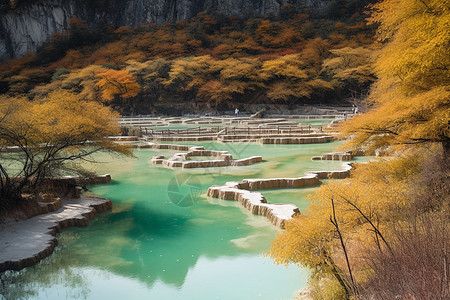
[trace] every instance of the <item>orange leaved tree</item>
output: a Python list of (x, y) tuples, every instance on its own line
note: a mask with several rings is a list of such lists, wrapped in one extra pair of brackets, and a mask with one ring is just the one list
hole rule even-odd
[[(137, 96), (141, 89), (140, 85), (137, 82), (136, 77), (131, 74), (126, 70), (119, 70), (109, 69), (102, 72), (97, 73), (96, 75), (99, 79), (96, 85), (100, 88), (101, 92), (100, 96), (102, 100), (107, 101), (129, 99)], [(134, 109), (133, 105), (129, 105), (133, 114)]]

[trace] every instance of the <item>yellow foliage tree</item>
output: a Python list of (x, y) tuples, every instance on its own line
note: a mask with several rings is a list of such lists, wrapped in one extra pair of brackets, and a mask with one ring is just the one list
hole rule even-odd
[(106, 69), (98, 65), (91, 65), (85, 68), (77, 70), (74, 70), (68, 74), (61, 76), (61, 88), (72, 91), (76, 93), (79, 93), (81, 97), (90, 100), (98, 100), (98, 95), (99, 89), (97, 85), (96, 86), (97, 81), (96, 74), (99, 73), (104, 72)]
[[(286, 224), (286, 231), (279, 235), (273, 244), (270, 254), (279, 263), (298, 263), (313, 268), (324, 277), (335, 276), (349, 294), (357, 295), (362, 291), (358, 288), (369, 280), (376, 282), (381, 263), (375, 259), (373, 253), (403, 267), (401, 255), (413, 253), (402, 248), (401, 243), (393, 243), (402, 236), (415, 237), (404, 233), (417, 232), (416, 227), (422, 225), (411, 220), (412, 216), (425, 216), (433, 219), (434, 210), (440, 210), (439, 205), (417, 208), (413, 199), (425, 193), (433, 193), (440, 189), (424, 189), (413, 184), (422, 173), (422, 153), (392, 159), (357, 166), (348, 180), (328, 182), (310, 197), (311, 203), (303, 215)], [(371, 21), (380, 23), (379, 38), (384, 45), (375, 58), (374, 69), (379, 79), (371, 90), (370, 100), (374, 109), (343, 124), (344, 134), (353, 135), (352, 145), (365, 146), (376, 149), (384, 146), (439, 142), (448, 147), (449, 136), (448, 132), (450, 91), (449, 86), (449, 43), (450, 1), (412, 0), (385, 0), (374, 5)], [(430, 274), (430, 280), (405, 280), (410, 284), (423, 284), (434, 281), (443, 294), (448, 295), (448, 287), (443, 286), (441, 278), (432, 274), (446, 273), (445, 267), (436, 267)], [(352, 65), (339, 57), (327, 61), (326, 65), (345, 76), (353, 75)], [(396, 285), (391, 294), (407, 298), (417, 298), (410, 288), (401, 290)], [(394, 274), (411, 274), (419, 269), (395, 273), (379, 274), (391, 281), (404, 282), (393, 278)], [(444, 214), (448, 206), (448, 198), (438, 193), (439, 198), (429, 202), (446, 203), (442, 209)], [(447, 248), (446, 243), (433, 244), (435, 254)], [(340, 55), (354, 51), (345, 47), (333, 54)], [(437, 177), (449, 178), (445, 173)], [(448, 166), (443, 166), (444, 173), (448, 171)], [(380, 286), (379, 290), (390, 286)], [(445, 158), (441, 163), (446, 164)]]
[(222, 60), (217, 62), (220, 68), (220, 76), (219, 76), (222, 81), (233, 81), (237, 80), (258, 85), (258, 83), (260, 80), (259, 76), (257, 72), (261, 65), (260, 61), (255, 58), (243, 58), (237, 59), (229, 58), (231, 59)]
[(349, 82), (353, 88), (365, 86), (374, 82), (375, 81), (375, 77), (373, 73), (372, 62), (372, 49), (362, 47), (354, 48), (347, 47), (330, 51), (335, 57), (323, 61), (323, 65), (324, 69), (340, 81), (345, 82)]
[(46, 80), (50, 77), (48, 72), (41, 68), (36, 68), (32, 69), (26, 69), (22, 70), (19, 74), (12, 76), (7, 79), (11, 93), (18, 94), (23, 94), (27, 92), (33, 88), (38, 83)]
[[(120, 132), (117, 121), (118, 114), (97, 102), (81, 100), (80, 96), (62, 90), (51, 93), (43, 99), (35, 99), (32, 103), (26, 99), (4, 97), (0, 99), (0, 151), (0, 206), (12, 205), (21, 200), (21, 193), (25, 187), (33, 189), (45, 178), (49, 176), (75, 174), (79, 172), (79, 166), (73, 164), (101, 150), (116, 151), (129, 154), (128, 150), (110, 141), (106, 136), (119, 134)], [(10, 153), (7, 147), (15, 146), (16, 152)], [(16, 167), (11, 169), (10, 165), (11, 161), (15, 161)]]
[(266, 82), (269, 88), (268, 89), (267, 96), (272, 99), (292, 102), (299, 98), (309, 98), (314, 90), (315, 89), (330, 89), (333, 87), (329, 83), (319, 78), (316, 70), (310, 68), (306, 68), (300, 54), (292, 54), (279, 57), (272, 60), (265, 61), (262, 66), (260, 73), (260, 77)]
[(170, 61), (163, 59), (155, 59), (157, 60), (152, 60), (141, 63), (136, 61), (131, 60), (127, 62), (126, 70), (135, 76), (137, 80), (137, 82), (141, 87), (141, 91), (140, 95), (145, 99), (145, 102), (156, 102), (160, 97), (161, 93), (165, 87), (164, 83), (168, 80), (169, 75), (168, 74), (171, 66)]
[(372, 245), (380, 251), (390, 253), (391, 249), (389, 243), (389, 226), (390, 222), (404, 221), (400, 212), (410, 207), (411, 203), (407, 201), (408, 183), (412, 176), (418, 173), (420, 168), (418, 156), (408, 156), (395, 159), (358, 165), (352, 173), (351, 178), (341, 181), (332, 181), (320, 187), (318, 191), (308, 197), (311, 203), (303, 214), (286, 223), (286, 231), (278, 235), (272, 243), (272, 247), (269, 254), (276, 262), (285, 264), (292, 263), (300, 264), (315, 270), (324, 277), (334, 276), (348, 292), (355, 293), (358, 285), (363, 282), (365, 269), (360, 265), (356, 267), (360, 259), (357, 255), (359, 249)]
[(140, 85), (136, 82), (136, 78), (126, 70), (117, 70), (109, 69), (102, 72), (97, 73), (96, 76), (101, 79), (95, 84), (100, 88), (101, 92), (101, 98), (106, 101), (112, 101), (117, 96), (123, 99), (127, 98), (131, 98), (137, 96), (140, 91)]
[(218, 74), (218, 79), (214, 79), (207, 82), (199, 89), (199, 97), (212, 101), (216, 107), (221, 103), (232, 100), (236, 96), (251, 92), (263, 87), (264, 85), (258, 74), (261, 64), (258, 59), (250, 58), (242, 58), (238, 59), (230, 58), (225, 60), (215, 61), (215, 70)]
[(384, 0), (373, 6), (371, 21), (379, 24), (378, 32), (380, 41), (384, 43), (384, 47), (379, 51), (375, 63), (375, 73), (379, 79), (375, 84), (369, 97), (374, 107), (366, 114), (356, 117), (344, 125), (343, 130), (345, 134), (356, 136), (352, 141), (352, 146), (367, 146), (373, 148), (394, 145), (420, 144), (431, 142), (441, 142), (447, 150), (447, 155), (449, 150), (450, 88), (450, 54), (448, 50), (450, 46), (450, 4), (448, 0), (440, 1), (418, 0)]
[(197, 90), (211, 78), (211, 73), (216, 73), (219, 69), (214, 60), (208, 55), (191, 58), (193, 57), (174, 60), (172, 63), (171, 69), (169, 73), (169, 79), (165, 81), (166, 85), (180, 90), (182, 93), (184, 101), (194, 101), (195, 107), (197, 104)]
[(228, 86), (224, 86), (220, 81), (216, 80), (212, 80), (207, 82), (200, 87), (198, 91), (198, 97), (204, 99), (208, 99), (207, 104), (216, 108), (219, 105), (232, 99), (234, 93), (242, 92), (242, 88), (240, 89), (236, 87), (232, 88), (229, 84)]

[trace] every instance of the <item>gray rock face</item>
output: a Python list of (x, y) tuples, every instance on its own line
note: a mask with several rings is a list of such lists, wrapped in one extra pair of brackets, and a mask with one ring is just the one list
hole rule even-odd
[[(135, 26), (154, 22), (161, 23), (168, 21), (187, 20), (202, 11), (219, 12), (226, 16), (238, 16), (243, 18), (252, 17), (260, 17), (269, 13), (279, 15), (281, 6), (289, 0), (124, 0), (104, 0), (100, 1), (78, 0), (39, 0), (24, 2), (14, 9), (8, 9), (8, 1), (0, 0), (0, 60), (23, 55), (36, 50), (41, 45), (54, 33), (67, 28), (69, 18), (74, 15), (88, 22), (88, 24), (111, 23), (118, 26)], [(288, 2), (300, 6), (308, 5), (314, 9), (320, 9), (326, 5), (326, 0), (292, 0)]]
[(55, 32), (61, 31), (66, 27), (68, 19), (70, 15), (62, 6), (46, 5), (39, 3), (35, 3), (17, 10), (7, 12), (0, 15), (0, 59), (10, 58), (15, 56), (19, 56), (35, 50), (38, 46), (47, 41), (50, 35)]

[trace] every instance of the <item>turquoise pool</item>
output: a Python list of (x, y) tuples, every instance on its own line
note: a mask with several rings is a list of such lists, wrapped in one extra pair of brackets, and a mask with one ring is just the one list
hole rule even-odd
[[(251, 166), (203, 169), (175, 170), (150, 165), (148, 161), (154, 155), (169, 155), (175, 151), (140, 149), (135, 150), (135, 159), (102, 156), (97, 158), (100, 162), (95, 168), (98, 173), (111, 173), (113, 184), (91, 186), (90, 191), (99, 196), (110, 198), (113, 203), (113, 210), (99, 215), (88, 227), (67, 229), (58, 235), (59, 244), (54, 254), (32, 267), (16, 272), (3, 273), (0, 293), (4, 299), (231, 299), (292, 299), (297, 291), (305, 286), (308, 278), (308, 270), (295, 266), (276, 266), (270, 259), (263, 256), (263, 252), (270, 249), (270, 243), (279, 230), (262, 217), (252, 215), (237, 203), (215, 199), (209, 199), (205, 196), (207, 188), (211, 185), (245, 178), (300, 177), (305, 171), (340, 169), (340, 162), (320, 161), (311, 161), (310, 157), (335, 150), (341, 142), (307, 145), (220, 144), (211, 142), (197, 143), (208, 149), (228, 150), (236, 159), (253, 155), (261, 155), (265, 162)], [(291, 202), (303, 209), (309, 204), (303, 198), (315, 188), (262, 191), (269, 201), (276, 203)]]

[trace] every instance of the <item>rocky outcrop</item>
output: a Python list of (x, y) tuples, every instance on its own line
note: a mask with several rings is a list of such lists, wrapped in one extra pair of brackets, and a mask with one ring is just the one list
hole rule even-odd
[(326, 143), (335, 139), (331, 135), (316, 134), (312, 135), (299, 133), (272, 135), (263, 135), (255, 133), (254, 134), (242, 135), (226, 135), (222, 136), (212, 135), (184, 136), (178, 136), (178, 135), (154, 137), (153, 139), (161, 142), (166, 141), (174, 141), (178, 142), (185, 141), (216, 141), (225, 143), (234, 142), (258, 142), (262, 144), (303, 144)]
[(312, 157), (312, 160), (332, 160), (349, 161), (353, 159), (353, 157), (352, 152), (334, 152), (332, 153), (326, 153), (321, 156), (316, 156)]
[(239, 187), (251, 190), (267, 189), (282, 188), (297, 188), (306, 186), (310, 186), (319, 185), (320, 182), (317, 176), (311, 175), (295, 178), (283, 178), (261, 179), (244, 179), (239, 185)]
[(83, 185), (102, 184), (106, 184), (111, 183), (111, 177), (109, 174), (106, 174), (102, 175), (95, 176), (80, 178), (76, 178), (76, 181), (78, 185)]
[(319, 179), (342, 179), (346, 178), (350, 176), (350, 172), (352, 168), (352, 163), (343, 163), (342, 165), (343, 169), (342, 170), (330, 171), (310, 171), (305, 173), (305, 174), (310, 175), (317, 175)]
[(300, 213), (298, 207), (292, 204), (269, 204), (260, 192), (253, 192), (250, 190), (260, 189), (283, 188), (309, 186), (317, 185), (320, 183), (317, 175), (307, 175), (307, 176), (296, 178), (283, 178), (261, 179), (245, 179), (240, 182), (228, 182), (222, 186), (213, 186), (208, 189), (207, 196), (224, 200), (232, 200), (237, 201), (254, 214), (264, 216), (273, 224), (278, 227), (284, 228), (286, 220), (290, 219), (295, 215)]
[[(160, 165), (171, 168), (178, 167), (187, 169), (188, 168), (204, 168), (215, 167), (238, 166), (245, 166), (257, 163), (262, 162), (262, 156), (254, 156), (237, 160), (234, 160), (231, 154), (227, 151), (205, 150), (203, 146), (185, 146), (179, 145), (157, 144), (153, 144), (154, 148), (165, 149), (173, 149), (180, 150), (188, 147), (188, 151), (185, 153), (177, 153), (167, 159), (163, 155), (158, 155), (151, 158), (150, 163), (156, 165)], [(213, 157), (218, 159), (200, 160), (189, 160), (190, 157), (196, 157), (198, 156)], [(159, 147), (163, 146), (163, 148)]]
[(0, 272), (7, 270), (18, 270), (35, 264), (52, 253), (57, 245), (56, 233), (60, 232), (64, 228), (76, 226), (87, 226), (90, 219), (94, 218), (97, 214), (113, 208), (110, 199), (91, 197), (83, 197), (85, 198), (63, 200), (63, 207), (53, 212), (37, 216), (27, 220), (11, 223), (4, 226), (0, 231)]
[(49, 193), (53, 194), (58, 197), (76, 198), (80, 198), (80, 190), (84, 187), (88, 185), (95, 184), (102, 184), (111, 183), (111, 177), (108, 173), (104, 175), (95, 176), (87, 177), (77, 177), (69, 176), (54, 178), (48, 178), (44, 179), (42, 183), (37, 187), (37, 191), (44, 193)]
[(69, 19), (73, 12), (69, 5), (63, 4), (63, 1), (53, 1), (35, 1), (22, 5), (16, 9), (5, 12), (0, 12), (0, 60), (23, 55), (28, 52), (32, 52), (49, 39), (50, 35), (56, 32), (60, 32), (67, 27)]
[(281, 188), (296, 188), (308, 186), (320, 185), (320, 179), (341, 179), (349, 177), (352, 166), (351, 163), (343, 163), (343, 170), (331, 171), (316, 171), (306, 172), (305, 176), (296, 178), (281, 178), (259, 179), (245, 179), (239, 182), (228, 182), (224, 185), (220, 186), (211, 186), (207, 192), (207, 197), (218, 198), (224, 200), (232, 200), (237, 201), (254, 214), (264, 216), (273, 224), (281, 228), (285, 228), (285, 222), (291, 219), (296, 215), (300, 213), (298, 207), (292, 204), (271, 204), (267, 202), (263, 195), (259, 192), (251, 192), (255, 190)]
[[(172, 117), (128, 117), (118, 119), (120, 125), (125, 128), (133, 127), (139, 130), (143, 136), (142, 138), (130, 137), (130, 139), (118, 137), (110, 137), (118, 142), (125, 143), (134, 148), (154, 148), (148, 144), (133, 143), (133, 141), (170, 142), (193, 141), (216, 141), (222, 143), (240, 143), (285, 144), (300, 144), (325, 143), (336, 139), (329, 134), (325, 134), (321, 128), (315, 128), (309, 125), (305, 126), (295, 121), (291, 121), (287, 118), (275, 118), (253, 119), (246, 117), (225, 117), (202, 117), (194, 118)], [(193, 128), (173, 129), (168, 128), (166, 130), (163, 126), (170, 126), (173, 124), (213, 124), (210, 126), (201, 126)], [(311, 116), (302, 116), (296, 115), (296, 117), (303, 117), (308, 118)], [(152, 129), (156, 126), (162, 129)]]
[(48, 197), (44, 197), (38, 203), (38, 204), (41, 208), (41, 211), (37, 214), (45, 214), (51, 212), (53, 212), (61, 208), (62, 207), (62, 203), (61, 198), (57, 197), (56, 198), (54, 197), (46, 198)]
[[(281, 6), (288, 2), (288, 0), (223, 0), (219, 1), (207, 0), (109, 0), (100, 1), (76, 0), (51, 0), (13, 1), (18, 5), (14, 8), (10, 8), (10, 0), (0, 0), (0, 60), (23, 55), (30, 51), (34, 51), (48, 39), (52, 33), (63, 31), (68, 25), (69, 18), (73, 15), (86, 21), (89, 25), (112, 24), (119, 26), (136, 26), (155, 22), (160, 23), (167, 21), (187, 20), (203, 11), (216, 12), (226, 16), (237, 16), (242, 18), (255, 17), (261, 17), (267, 14), (279, 15)], [(295, 0), (289, 2), (301, 7), (307, 5), (317, 10), (321, 8), (326, 4), (326, 0)]]
[(267, 204), (267, 202), (263, 195), (259, 192), (251, 192), (246, 190), (228, 186), (230, 183), (224, 186), (213, 186), (208, 189), (208, 196), (225, 200), (232, 200), (240, 202), (244, 207), (254, 214), (264, 216), (273, 224), (281, 228), (284, 228), (284, 221), (290, 219), (295, 214), (300, 212), (295, 205), (287, 204)]
[(258, 139), (283, 138), (305, 138), (320, 137), (324, 137), (324, 134), (312, 133), (303, 133), (300, 128), (297, 133), (294, 129), (291, 133), (287, 133), (286, 134), (287, 130), (279, 130), (277, 133), (275, 128), (275, 132), (270, 134), (258, 133), (258, 128), (253, 129), (248, 131), (250, 133), (242, 134), (244, 133), (230, 134), (226, 134), (221, 136), (221, 140), (229, 140), (229, 141), (233, 140), (254, 139)]

